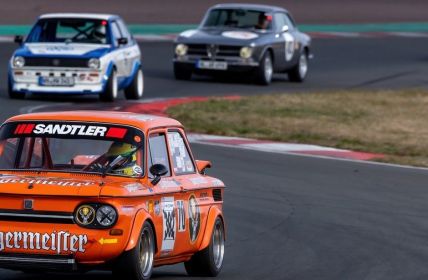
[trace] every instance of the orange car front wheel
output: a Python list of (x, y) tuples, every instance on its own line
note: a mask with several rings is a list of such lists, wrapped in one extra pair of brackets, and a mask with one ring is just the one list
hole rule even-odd
[(222, 269), (224, 256), (225, 246), (225, 235), (223, 222), (219, 216), (216, 219), (214, 228), (212, 233), (210, 245), (208, 247), (192, 256), (192, 257), (189, 261), (185, 262), (185, 268), (189, 276), (200, 276), (213, 277), (218, 275)]
[(143, 225), (140, 236), (138, 244), (135, 248), (123, 254), (118, 261), (113, 271), (113, 273), (116, 279), (139, 280), (145, 280), (150, 279), (153, 269), (154, 258), (155, 252), (155, 244), (154, 231), (152, 225), (146, 221)]

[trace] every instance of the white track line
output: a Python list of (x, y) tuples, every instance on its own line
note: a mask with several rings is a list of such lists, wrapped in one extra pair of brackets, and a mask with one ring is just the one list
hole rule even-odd
[(239, 149), (248, 150), (260, 152), (264, 152), (277, 154), (281, 154), (285, 155), (302, 157), (309, 158), (314, 158), (327, 160), (331, 160), (347, 162), (353, 163), (373, 165), (387, 167), (407, 169), (413, 170), (428, 171), (428, 168), (422, 167), (418, 167), (396, 164), (386, 163), (371, 161), (359, 160), (342, 158), (325, 156), (309, 154), (304, 154), (287, 151), (279, 151), (261, 150), (246, 146), (235, 145), (231, 145), (218, 143), (200, 142), (198, 141), (194, 142), (190, 140), (188, 141), (192, 143), (198, 144), (221, 147)]

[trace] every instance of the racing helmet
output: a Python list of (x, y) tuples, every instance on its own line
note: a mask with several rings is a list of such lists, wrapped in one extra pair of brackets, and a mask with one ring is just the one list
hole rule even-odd
[(92, 31), (91, 34), (92, 38), (104, 42), (104, 41), (106, 38), (106, 26), (102, 24), (101, 24), (94, 26)]
[(105, 153), (107, 160), (110, 164), (114, 160), (119, 156), (123, 156), (123, 162), (119, 162), (116, 167), (112, 169), (111, 173), (121, 175), (131, 176), (135, 176), (140, 175), (142, 171), (141, 167), (137, 165), (136, 160), (137, 162), (137, 155), (135, 152), (137, 148), (136, 146), (127, 143), (119, 142), (113, 142), (110, 147), (106, 154)]

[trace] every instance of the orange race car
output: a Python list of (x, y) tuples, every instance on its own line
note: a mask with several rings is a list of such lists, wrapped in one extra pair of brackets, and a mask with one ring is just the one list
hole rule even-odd
[(216, 276), (222, 269), (225, 245), (225, 230), (222, 210), (224, 186), (222, 181), (205, 175), (205, 169), (211, 166), (210, 162), (194, 160), (182, 125), (176, 120), (161, 117), (129, 113), (77, 111), (29, 114), (9, 118), (0, 128), (0, 267), (26, 271), (41, 270), (76, 271), (102, 268), (111, 270), (121, 279), (150, 279), (154, 266), (184, 262), (186, 270), (190, 276)]

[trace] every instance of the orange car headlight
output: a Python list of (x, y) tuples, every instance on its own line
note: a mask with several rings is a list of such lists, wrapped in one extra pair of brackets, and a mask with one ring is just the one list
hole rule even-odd
[(104, 227), (110, 227), (116, 222), (117, 218), (117, 214), (116, 210), (112, 207), (108, 205), (104, 205), (99, 208), (98, 209), (96, 213), (96, 219), (98, 223)]

